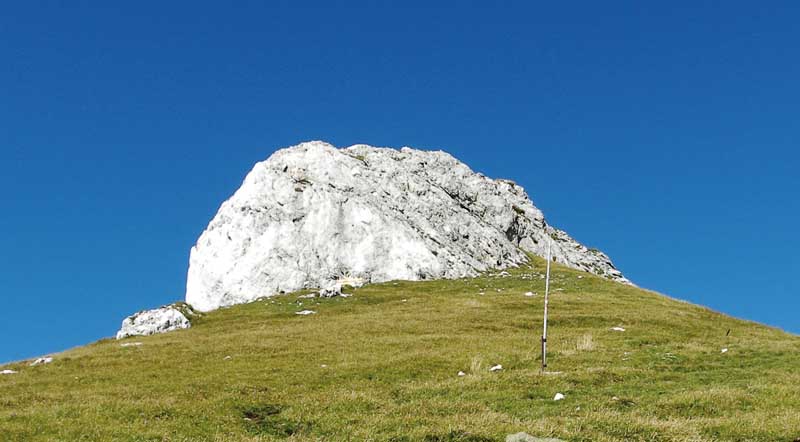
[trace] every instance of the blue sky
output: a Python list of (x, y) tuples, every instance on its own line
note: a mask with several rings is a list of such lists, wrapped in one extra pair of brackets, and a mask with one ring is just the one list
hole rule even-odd
[(0, 248), (0, 361), (20, 359), (80, 345), (114, 333), (125, 315), (183, 298), (189, 249), (223, 200), (235, 190), (251, 166), (281, 147), (319, 138), (340, 146), (358, 143), (445, 149), (488, 176), (511, 178), (523, 185), (550, 221), (583, 242), (606, 251), (627, 276), (640, 285), (735, 315), (800, 333), (798, 234), (800, 59), (800, 3), (772, 2), (768, 7), (750, 2), (573, 2), (564, 4), (440, 2), (366, 3), (238, 2), (233, 6), (196, 2), (16, 2), (0, 14), (0, 190), (2, 197)]

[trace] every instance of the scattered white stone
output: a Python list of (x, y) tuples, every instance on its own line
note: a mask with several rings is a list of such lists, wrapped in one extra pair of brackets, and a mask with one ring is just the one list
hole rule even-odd
[(565, 442), (561, 439), (549, 438), (538, 438), (523, 432), (514, 434), (510, 434), (506, 436), (505, 442)]
[(130, 342), (128, 343), (124, 343), (120, 344), (120, 347), (129, 347), (136, 346), (140, 346), (143, 344), (140, 342)]
[(723, 348), (722, 350), (721, 348), (721, 353), (723, 353), (723, 354), (728, 352), (728, 348)]
[(603, 253), (588, 250), (565, 233), (547, 224), (541, 211), (533, 205), (523, 188), (509, 180), (493, 180), (472, 170), (444, 151), (398, 150), (359, 145), (343, 149), (316, 140), (275, 152), (270, 158), (257, 164), (231, 198), (225, 201), (191, 250), (185, 300), (201, 312), (314, 286), (323, 288), (334, 276), (344, 285), (395, 280), (448, 279), (476, 276), (492, 267), (508, 268), (528, 262), (527, 252), (544, 256), (548, 237), (552, 239), (552, 255), (558, 262), (580, 270), (592, 271), (615, 281), (628, 282)]
[(232, 360), (232, 356), (226, 356), (222, 359), (225, 361)]
[(565, 395), (564, 395), (561, 393), (556, 393), (553, 400), (555, 401), (559, 401), (565, 399)]
[(622, 332), (626, 331), (623, 327), (615, 326), (617, 327), (612, 327), (611, 330), (615, 331)]
[(531, 297), (536, 296), (536, 294), (532, 292), (527, 292), (523, 295), (527, 297)]
[(401, 302), (406, 302), (409, 300), (405, 299), (402, 299)]
[(619, 401), (619, 397), (615, 396), (614, 396), (610, 399), (613, 401)]
[(323, 364), (319, 367), (323, 368), (327, 368), (328, 366), (329, 365)]
[(342, 295), (342, 285), (339, 283), (332, 283), (327, 286), (319, 291), (319, 296), (323, 298), (330, 298)]
[(457, 375), (460, 377), (466, 376), (466, 373), (462, 371), (459, 371)]
[(303, 310), (295, 313), (297, 315), (309, 315), (317, 313), (315, 311), (307, 310)]
[(17, 374), (19, 372), (12, 370), (7, 369), (0, 371), (0, 374), (5, 375), (13, 374)]
[(191, 307), (187, 306), (180, 307), (174, 304), (151, 310), (141, 311), (124, 319), (121, 328), (116, 335), (116, 339), (121, 339), (132, 336), (138, 336), (149, 335), (183, 329), (189, 328), (191, 325), (189, 319), (182, 313), (181, 309), (191, 313)]
[(489, 370), (490, 372), (494, 372), (499, 371), (503, 369), (502, 365), (498, 364), (494, 366), (492, 366)]
[(348, 298), (352, 296), (352, 294), (341, 293), (343, 294), (339, 295), (343, 298)]
[(51, 357), (42, 357), (34, 360), (30, 365), (31, 366), (41, 365), (46, 364), (53, 362), (53, 358)]
[(298, 296), (298, 299), (311, 299), (316, 297), (318, 295), (315, 293), (309, 293), (311, 294), (302, 295)]
[(499, 273), (500, 278), (501, 277), (507, 277), (512, 276), (507, 271), (503, 271)]

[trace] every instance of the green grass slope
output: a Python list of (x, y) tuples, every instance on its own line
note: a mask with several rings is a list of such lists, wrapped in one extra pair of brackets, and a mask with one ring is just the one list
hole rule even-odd
[[(0, 376), (0, 441), (450, 441), (504, 441), (507, 434), (521, 432), (573, 441), (792, 441), (800, 436), (800, 337), (750, 322), (734, 319), (707, 309), (557, 266), (552, 290), (549, 369), (560, 374), (540, 374), (539, 357), (543, 297), (542, 260), (536, 260), (533, 267), (513, 270), (510, 276), (445, 281), (384, 283), (355, 290), (352, 297), (318, 300), (288, 295), (212, 312), (195, 319), (191, 329), (151, 337), (105, 340), (59, 354), (51, 364), (29, 367), (26, 362), (0, 367), (20, 373)], [(301, 317), (294, 313), (307, 308), (317, 313)], [(566, 400), (553, 401), (555, 393), (564, 393)], [(121, 347), (124, 342), (142, 342), (140, 346)], [(494, 364), (502, 364), (503, 371), (489, 372)], [(609, 330), (616, 325), (627, 329), (623, 332)]]

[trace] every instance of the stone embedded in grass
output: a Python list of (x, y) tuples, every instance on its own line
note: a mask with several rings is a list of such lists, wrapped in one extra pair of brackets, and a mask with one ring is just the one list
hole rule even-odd
[(127, 347), (140, 346), (143, 344), (140, 342), (132, 342), (128, 343), (124, 343), (120, 344), (120, 347)]
[(335, 283), (323, 288), (319, 291), (319, 296), (323, 298), (330, 298), (342, 295), (342, 285), (338, 283)]
[(536, 296), (536, 293), (530, 292), (526, 292), (523, 296), (530, 297)]
[(721, 348), (721, 353), (723, 353), (723, 354), (728, 352), (728, 348), (723, 348), (722, 350)]
[(43, 358), (38, 358), (31, 363), (30, 366), (33, 366), (47, 364), (53, 362), (53, 358), (51, 357), (41, 357)]
[(313, 314), (317, 313), (315, 311), (307, 310), (303, 310), (295, 313), (297, 315), (302, 315), (304, 316)]
[(315, 293), (309, 293), (311, 294), (302, 295), (298, 296), (298, 299), (311, 299), (316, 297), (318, 295)]
[(459, 371), (457, 375), (460, 377), (466, 376), (466, 373), (462, 371)]
[(132, 336), (142, 336), (168, 332), (176, 330), (189, 328), (191, 324), (187, 316), (194, 314), (194, 310), (186, 304), (181, 303), (177, 303), (151, 310), (141, 311), (124, 319), (122, 322), (121, 328), (116, 335), (116, 339), (121, 339)]
[(523, 432), (507, 435), (505, 441), (508, 442), (565, 442), (560, 439), (550, 438), (541, 438), (535, 437)]
[(559, 401), (565, 399), (565, 395), (561, 393), (556, 393), (553, 399), (555, 401)]
[(503, 370), (503, 369), (502, 365), (498, 364), (494, 366), (492, 366), (489, 370), (490, 372), (494, 372)]
[(0, 371), (0, 374), (5, 375), (13, 374), (17, 374), (19, 372), (12, 370), (7, 369), (5, 370)]
[(612, 327), (611, 330), (614, 331), (622, 332), (626, 331), (623, 327), (615, 326), (617, 327)]

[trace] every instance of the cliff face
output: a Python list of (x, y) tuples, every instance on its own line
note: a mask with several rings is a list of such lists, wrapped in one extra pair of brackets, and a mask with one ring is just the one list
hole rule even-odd
[(546, 224), (542, 212), (534, 206), (523, 189), (509, 180), (493, 180), (474, 172), (447, 153), (406, 149), (397, 150), (358, 145), (341, 150), (322, 142), (309, 142), (275, 152), (269, 159), (256, 165), (236, 192), (220, 209), (191, 250), (186, 299), (194, 308), (204, 311), (305, 288), (325, 287), (343, 279), (367, 283), (397, 279), (412, 280), (466, 277), (491, 268), (506, 268), (527, 261), (526, 251), (542, 256), (546, 253), (546, 238), (552, 238), (553, 256), (561, 263), (628, 284), (604, 253), (584, 247), (565, 233)]

